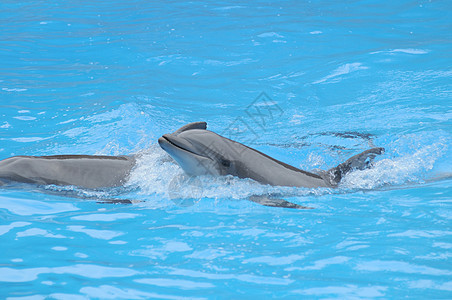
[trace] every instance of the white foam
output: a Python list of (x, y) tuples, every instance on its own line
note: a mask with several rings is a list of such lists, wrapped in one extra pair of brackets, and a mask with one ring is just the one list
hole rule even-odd
[(375, 54), (384, 53), (389, 54), (398, 53), (402, 53), (416, 55), (420, 55), (429, 53), (429, 50), (419, 49), (407, 48), (405, 49), (396, 49), (380, 51), (371, 52), (370, 54)]
[(335, 78), (339, 76), (351, 73), (356, 71), (368, 69), (368, 67), (362, 65), (362, 63), (347, 63), (349, 64), (342, 65), (340, 66), (336, 69), (330, 74), (317, 81), (313, 82), (313, 84), (323, 83), (324, 82), (333, 78)]
[(36, 137), (20, 137), (18, 138), (11, 138), (11, 140), (16, 142), (27, 143), (41, 141), (45, 139), (46, 138)]
[(262, 38), (269, 37), (281, 38), (285, 37), (275, 32), (267, 32), (260, 34), (257, 36)]
[(148, 149), (138, 154), (137, 159), (136, 167), (131, 173), (126, 186), (132, 187), (136, 186), (140, 188), (142, 194), (167, 194), (167, 187), (171, 180), (173, 178), (183, 172), (179, 166), (174, 162), (172, 160), (167, 153), (162, 150), (159, 146), (153, 145)]
[(372, 189), (386, 185), (399, 185), (411, 182), (423, 182), (425, 173), (431, 170), (438, 159), (444, 154), (447, 146), (440, 142), (432, 145), (425, 145), (411, 153), (396, 157), (384, 159), (376, 162), (372, 168), (364, 170), (358, 170), (347, 174), (341, 182), (341, 187), (350, 188)]
[(20, 120), (27, 121), (36, 120), (36, 117), (28, 116), (16, 116), (12, 118), (14, 118)]
[(71, 119), (57, 123), (57, 125), (61, 125), (74, 122), (78, 120), (76, 119)]
[(21, 88), (2, 88), (3, 91), (12, 92), (20, 92), (27, 91), (27, 89)]
[(395, 49), (388, 52), (395, 53), (402, 53), (418, 55), (421, 54), (427, 54), (429, 51), (421, 49), (413, 49), (409, 48), (411, 49)]
[(237, 5), (233, 6), (229, 6), (221, 7), (213, 8), (213, 10), (228, 10), (235, 9), (246, 8), (246, 6), (242, 6)]
[(66, 247), (60, 246), (57, 246), (50, 248), (55, 251), (66, 251), (69, 249)]

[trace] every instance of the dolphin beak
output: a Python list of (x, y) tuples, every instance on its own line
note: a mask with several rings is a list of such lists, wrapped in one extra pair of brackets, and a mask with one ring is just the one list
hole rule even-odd
[(192, 149), (193, 147), (190, 143), (185, 140), (169, 134), (165, 134), (161, 137), (163, 138), (171, 144), (178, 147), (179, 148), (183, 148), (181, 149), (186, 150), (191, 151), (188, 149)]
[(164, 138), (162, 137), (161, 136), (158, 140), (159, 145), (163, 148), (168, 144), (170, 143)]
[(165, 147), (179, 148), (177, 149), (182, 150), (189, 152), (196, 155), (202, 156), (204, 156), (199, 154), (194, 151), (194, 146), (190, 143), (184, 139), (178, 137), (171, 134), (165, 134), (160, 138), (158, 140), (159, 144), (162, 148), (166, 150)]

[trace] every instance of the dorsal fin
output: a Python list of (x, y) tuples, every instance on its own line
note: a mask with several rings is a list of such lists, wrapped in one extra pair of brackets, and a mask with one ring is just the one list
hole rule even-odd
[(346, 161), (338, 165), (338, 166), (327, 171), (323, 174), (330, 183), (334, 186), (336, 186), (346, 174), (353, 170), (362, 170), (370, 167), (372, 162), (376, 155), (384, 154), (385, 149), (380, 147), (376, 147), (367, 150), (350, 158)]
[(194, 123), (190, 123), (183, 126), (174, 132), (174, 134), (178, 134), (184, 131), (195, 129), (204, 129), (204, 131), (207, 127), (207, 123), (205, 122), (192, 122)]

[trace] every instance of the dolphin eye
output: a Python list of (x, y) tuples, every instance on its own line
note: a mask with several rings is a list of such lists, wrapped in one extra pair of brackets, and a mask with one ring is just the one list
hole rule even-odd
[(225, 159), (222, 159), (221, 162), (222, 166), (226, 167), (230, 167), (230, 161)]

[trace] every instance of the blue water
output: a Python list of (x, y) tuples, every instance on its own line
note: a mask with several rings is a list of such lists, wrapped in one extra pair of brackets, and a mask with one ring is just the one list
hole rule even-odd
[[(72, 187), (15, 187), (0, 190), (0, 294), (6, 299), (157, 299), (324, 298), (369, 299), (373, 298), (452, 299), (451, 87), (451, 1), (268, 1), (239, 2), (131, 1), (30, 1), (4, 1), (0, 2), (0, 159), (16, 155), (91, 154), (114, 155), (140, 153), (138, 164), (124, 188), (98, 191), (83, 190)], [(302, 189), (263, 186), (246, 179), (201, 177), (193, 181), (177, 181), (184, 174), (157, 145), (156, 138), (192, 121), (207, 121), (209, 129), (236, 139), (285, 162), (307, 170), (332, 168), (352, 155), (374, 146), (386, 147), (386, 153), (377, 159), (373, 169), (349, 174), (338, 189)], [(250, 196), (277, 192), (292, 202), (316, 208), (305, 211), (264, 207), (246, 200)], [(99, 204), (95, 199), (108, 198), (142, 200), (132, 205)]]

